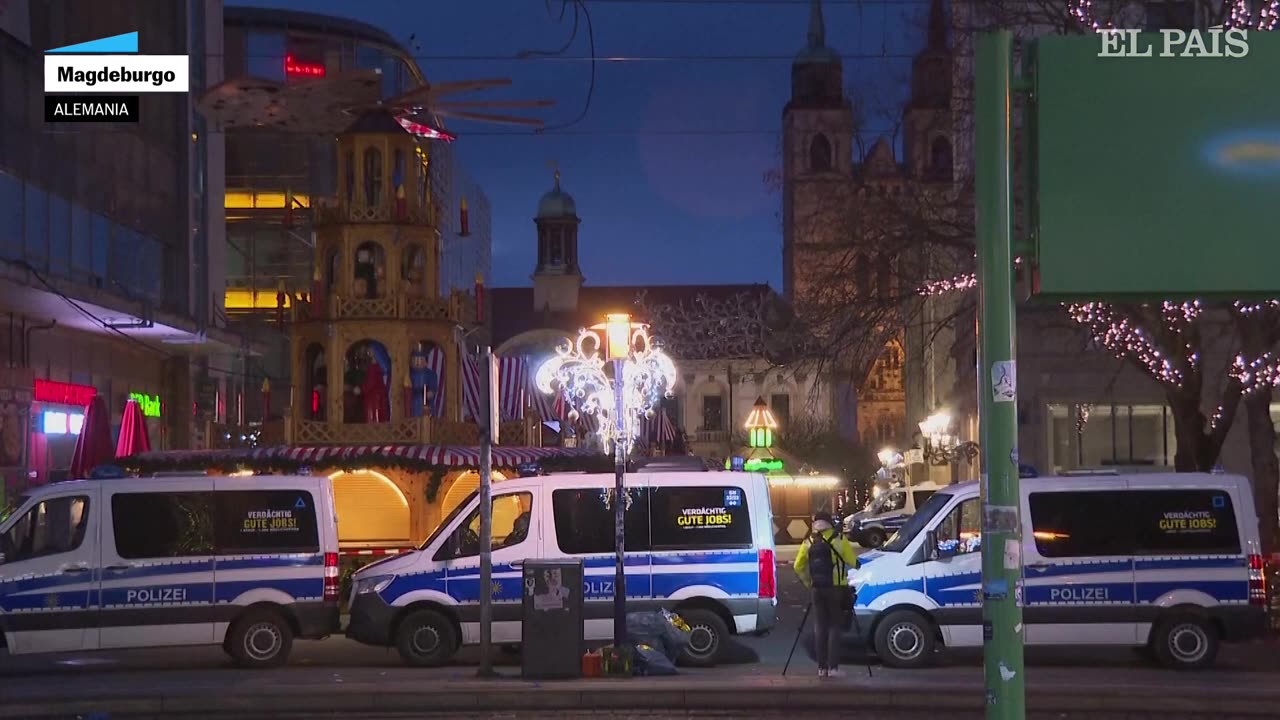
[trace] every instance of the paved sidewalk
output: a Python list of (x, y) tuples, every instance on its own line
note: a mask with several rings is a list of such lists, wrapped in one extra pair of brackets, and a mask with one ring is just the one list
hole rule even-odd
[[(177, 679), (162, 673), (110, 673), (82, 675), (54, 690), (42, 683), (9, 684), (0, 691), (0, 718), (86, 717), (107, 712), (110, 718), (233, 715), (240, 718), (344, 715), (348, 717), (393, 716), (398, 713), (461, 713), (467, 716), (555, 711), (558, 717), (566, 711), (648, 712), (650, 717), (683, 717), (695, 710), (755, 717), (776, 711), (855, 709), (881, 717), (965, 716), (982, 711), (984, 693), (979, 682), (969, 679), (923, 681), (887, 674), (869, 678), (863, 673), (827, 683), (813, 678), (684, 674), (667, 678), (533, 682), (510, 679), (483, 681), (457, 675), (447, 679), (409, 671), (370, 670), (304, 674), (286, 672), (181, 674)], [(1209, 717), (1273, 718), (1280, 703), (1280, 692), (1271, 673), (1207, 674), (1110, 683), (1104, 680), (1033, 682), (1027, 696), (1030, 711), (1055, 717)]]

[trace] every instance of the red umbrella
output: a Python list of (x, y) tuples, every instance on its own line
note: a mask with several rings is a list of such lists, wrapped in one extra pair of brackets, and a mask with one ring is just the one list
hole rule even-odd
[(115, 455), (118, 460), (141, 452), (147, 452), (151, 449), (143, 411), (139, 401), (130, 398), (126, 403), (123, 413)]
[(100, 395), (95, 395), (87, 408), (81, 431), (76, 444), (70, 468), (70, 478), (86, 478), (95, 466), (114, 460), (110, 436), (109, 419), (104, 401)]

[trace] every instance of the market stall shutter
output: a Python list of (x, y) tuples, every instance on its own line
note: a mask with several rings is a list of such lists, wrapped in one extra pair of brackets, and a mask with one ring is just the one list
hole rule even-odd
[(339, 542), (344, 545), (386, 546), (411, 544), (409, 504), (403, 492), (385, 474), (369, 471), (335, 473), (332, 477), (338, 520)]
[[(443, 497), (441, 508), (441, 518), (447, 518), (457, 505), (461, 503), (472, 493), (478, 491), (480, 477), (477, 471), (472, 470), (464, 472), (456, 478)], [(500, 472), (494, 471), (492, 475), (494, 482), (505, 480), (505, 476)]]

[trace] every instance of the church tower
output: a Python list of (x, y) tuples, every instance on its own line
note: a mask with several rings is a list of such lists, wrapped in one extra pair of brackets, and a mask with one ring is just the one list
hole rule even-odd
[(806, 44), (793, 61), (791, 75), (791, 97), (783, 112), (783, 229), (784, 296), (794, 304), (803, 305), (806, 292), (804, 279), (818, 258), (804, 246), (836, 242), (842, 223), (826, 216), (842, 204), (831, 205), (830, 200), (852, 190), (853, 112), (843, 87), (843, 70), (841, 57), (827, 45), (822, 0), (811, 0)]
[(903, 115), (905, 159), (910, 176), (915, 180), (930, 183), (952, 183), (954, 174), (952, 97), (953, 77), (953, 52), (948, 39), (948, 20), (941, 0), (932, 0), (928, 17), (926, 46), (913, 60), (910, 98)]
[(556, 170), (554, 187), (541, 198), (534, 221), (537, 229), (538, 246), (537, 263), (532, 279), (535, 310), (566, 313), (576, 310), (583, 277), (579, 267), (578, 244), (578, 230), (581, 220), (576, 214), (576, 204), (572, 196), (561, 189), (560, 173)]

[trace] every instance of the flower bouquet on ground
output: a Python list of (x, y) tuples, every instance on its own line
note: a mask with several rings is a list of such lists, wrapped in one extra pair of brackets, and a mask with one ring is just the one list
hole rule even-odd
[(606, 677), (631, 677), (633, 673), (633, 648), (624, 645), (620, 647), (609, 645), (601, 649), (603, 672)]

